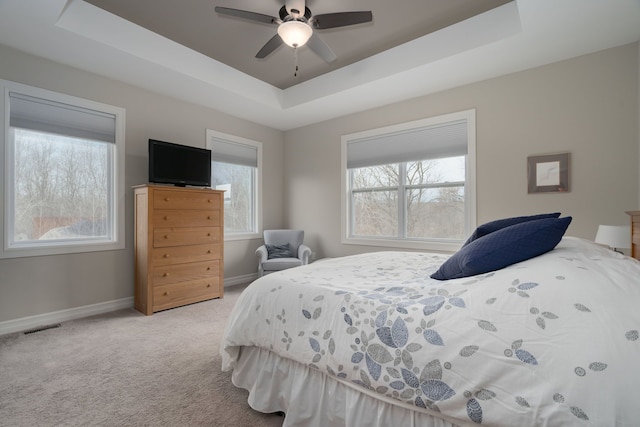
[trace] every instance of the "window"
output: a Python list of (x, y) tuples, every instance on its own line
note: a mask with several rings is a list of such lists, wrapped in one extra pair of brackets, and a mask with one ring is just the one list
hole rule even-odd
[(120, 249), (124, 248), (124, 110), (119, 108), (36, 88), (0, 80), (5, 99), (2, 120), (4, 132), (2, 154), (6, 172), (2, 178), (2, 186), (4, 204), (2, 236), (3, 244), (0, 256), (4, 258)]
[(224, 216), (225, 240), (235, 240), (260, 237), (259, 231), (261, 227), (261, 204), (260, 200), (262, 144), (258, 142), (214, 131), (208, 129), (206, 132), (207, 146), (212, 152), (212, 188), (225, 191), (224, 202)]
[(343, 180), (343, 243), (439, 250), (456, 250), (475, 224), (475, 110), (466, 111), (343, 136), (342, 141)]

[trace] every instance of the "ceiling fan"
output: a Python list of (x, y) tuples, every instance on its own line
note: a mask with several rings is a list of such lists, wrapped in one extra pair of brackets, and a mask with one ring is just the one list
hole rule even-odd
[(221, 14), (242, 18), (258, 22), (277, 25), (277, 33), (260, 49), (255, 58), (263, 59), (284, 43), (294, 48), (299, 48), (306, 44), (313, 51), (328, 63), (335, 61), (337, 57), (327, 44), (318, 36), (314, 30), (321, 30), (358, 24), (372, 21), (372, 11), (364, 11), (340, 12), (316, 15), (312, 15), (310, 9), (306, 7), (304, 0), (286, 0), (285, 4), (279, 11), (279, 18), (254, 12), (224, 7), (215, 6), (215, 11)]

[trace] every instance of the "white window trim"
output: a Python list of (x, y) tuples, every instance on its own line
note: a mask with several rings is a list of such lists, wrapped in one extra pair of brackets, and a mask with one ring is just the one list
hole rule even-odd
[(256, 233), (224, 233), (224, 241), (230, 241), (249, 240), (263, 237), (262, 236), (263, 225), (262, 192), (263, 181), (262, 176), (262, 142), (257, 141), (209, 129), (206, 129), (206, 145), (207, 149), (212, 149), (212, 139), (215, 138), (237, 143), (251, 146), (256, 148), (257, 152), (257, 169), (255, 178), (256, 182), (254, 183), (256, 191), (253, 202), (256, 210), (254, 217)]
[[(4, 174), (0, 174), (0, 214), (3, 218), (0, 234), (0, 259), (89, 252), (125, 249), (125, 109), (89, 100), (0, 79), (0, 85), (4, 98), (3, 102), (0, 106), (0, 127), (2, 131), (2, 137), (0, 151), (0, 164), (4, 165)], [(105, 112), (115, 115), (116, 119), (115, 146), (116, 151), (112, 185), (114, 189), (111, 202), (116, 208), (113, 227), (114, 233), (112, 242), (53, 242), (49, 245), (36, 247), (9, 247), (8, 235), (7, 231), (10, 224), (8, 210), (11, 206), (12, 200), (11, 190), (13, 186), (8, 185), (12, 180), (13, 166), (10, 161), (9, 132), (9, 92), (15, 92)]]
[(450, 252), (458, 251), (463, 242), (461, 241), (444, 239), (420, 240), (384, 238), (355, 238), (349, 236), (348, 220), (350, 212), (350, 204), (347, 162), (347, 147), (349, 142), (366, 138), (373, 138), (381, 135), (407, 131), (416, 128), (425, 127), (459, 120), (466, 119), (468, 140), (466, 160), (465, 197), (465, 229), (468, 235), (476, 226), (476, 118), (475, 109), (462, 111), (418, 120), (350, 134), (341, 136), (341, 145), (341, 244), (372, 246), (408, 249), (431, 250)]

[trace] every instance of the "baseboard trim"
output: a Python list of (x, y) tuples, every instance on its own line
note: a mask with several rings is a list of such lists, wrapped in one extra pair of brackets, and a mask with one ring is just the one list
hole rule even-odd
[(224, 279), (224, 288), (228, 287), (244, 284), (250, 283), (257, 279), (259, 274), (255, 273), (245, 275), (232, 277)]
[(50, 324), (63, 322), (105, 313), (121, 309), (130, 308), (134, 306), (134, 297), (128, 297), (120, 299), (63, 310), (31, 316), (0, 322), (0, 335), (22, 331)]
[[(0, 322), (0, 335), (23, 331), (51, 324), (63, 322), (105, 313), (121, 309), (130, 308), (134, 307), (134, 297), (128, 297), (120, 299), (58, 311), (20, 318), (8, 321)], [(228, 287), (246, 284), (251, 282), (258, 278), (258, 273), (232, 277), (224, 279), (224, 287)]]

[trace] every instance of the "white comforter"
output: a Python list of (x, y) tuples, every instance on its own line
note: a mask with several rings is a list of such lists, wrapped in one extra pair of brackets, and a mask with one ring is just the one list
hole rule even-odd
[(566, 237), (552, 252), (489, 274), (441, 282), (429, 278), (447, 256), (427, 253), (379, 252), (321, 261), (307, 266), (268, 275), (252, 283), (241, 296), (229, 320), (222, 345), (223, 369), (232, 369), (242, 346), (257, 346), (316, 369), (380, 399), (437, 416), (460, 425), (483, 424), (493, 426), (623, 426), (640, 425), (638, 386), (640, 382), (640, 263), (581, 239)]

